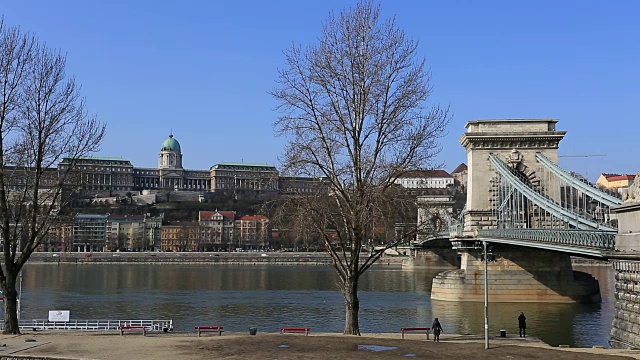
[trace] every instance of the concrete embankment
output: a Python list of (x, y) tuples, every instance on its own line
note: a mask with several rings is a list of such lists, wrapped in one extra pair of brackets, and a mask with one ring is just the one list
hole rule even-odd
[[(213, 253), (199, 252), (147, 252), (139, 253), (132, 252), (128, 253), (33, 253), (29, 263), (48, 263), (69, 264), (102, 263), (106, 264), (117, 263), (134, 263), (159, 264), (174, 263), (233, 264), (246, 264), (251, 265), (266, 264), (289, 265), (331, 265), (332, 261), (328, 254), (320, 252), (307, 253), (303, 252), (290, 252), (284, 253), (274, 252), (262, 253), (258, 252), (244, 253), (227, 253), (217, 252)], [(378, 265), (399, 265), (409, 257), (400, 256), (396, 257), (383, 257), (378, 261)]]

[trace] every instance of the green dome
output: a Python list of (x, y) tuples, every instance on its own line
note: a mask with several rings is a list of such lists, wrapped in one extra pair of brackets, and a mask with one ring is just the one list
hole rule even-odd
[(179, 142), (177, 140), (173, 138), (173, 135), (170, 135), (162, 144), (161, 151), (173, 151), (177, 153), (181, 153), (181, 150)]

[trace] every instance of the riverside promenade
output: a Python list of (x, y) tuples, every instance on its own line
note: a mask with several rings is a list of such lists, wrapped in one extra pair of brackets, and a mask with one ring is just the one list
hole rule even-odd
[(484, 350), (484, 339), (478, 336), (443, 334), (440, 342), (436, 343), (422, 335), (408, 335), (405, 340), (400, 340), (400, 334), (364, 334), (360, 337), (337, 334), (325, 334), (313, 333), (309, 336), (285, 334), (262, 333), (252, 336), (247, 333), (226, 333), (222, 336), (209, 335), (198, 338), (195, 333), (152, 333), (145, 336), (138, 334), (128, 334), (122, 337), (116, 332), (75, 332), (65, 331), (27, 332), (19, 336), (0, 335), (0, 360), (19, 359), (41, 360), (46, 359), (142, 360), (147, 359), (289, 359), (388, 359), (411, 358), (436, 360), (443, 359), (552, 359), (556, 360), (601, 359), (640, 359), (640, 350), (585, 348), (566, 348), (552, 347), (532, 338), (523, 339), (513, 335), (506, 338), (491, 337), (489, 350)]

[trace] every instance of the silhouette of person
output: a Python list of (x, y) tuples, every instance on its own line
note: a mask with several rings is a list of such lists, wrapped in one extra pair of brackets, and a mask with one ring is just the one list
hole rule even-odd
[(434, 333), (434, 342), (439, 342), (439, 337), (441, 332), (443, 332), (443, 330), (439, 321), (438, 318), (435, 318), (433, 323), (432, 325), (432, 329)]
[(526, 317), (522, 311), (518, 318), (519, 327), (519, 331), (520, 337), (526, 337)]

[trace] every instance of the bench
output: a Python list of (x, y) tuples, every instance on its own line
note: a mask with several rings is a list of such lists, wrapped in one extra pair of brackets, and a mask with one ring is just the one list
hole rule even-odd
[(281, 328), (280, 331), (281, 334), (288, 333), (304, 333), (307, 337), (310, 332), (310, 328), (296, 328), (284, 327), (286, 328)]
[(425, 333), (427, 337), (428, 340), (429, 338), (429, 334), (430, 328), (426, 327), (422, 328), (414, 327), (407, 327), (405, 328), (401, 328), (402, 339), (404, 339), (405, 332), (406, 333), (412, 332)]
[(223, 331), (223, 326), (195, 326), (195, 330), (197, 331), (198, 337), (200, 337), (202, 332), (217, 332), (219, 336), (221, 336)]
[(144, 326), (119, 326), (120, 334), (123, 335), (124, 335), (125, 332), (136, 332), (141, 331), (144, 337), (145, 335), (146, 337), (146, 327)]

